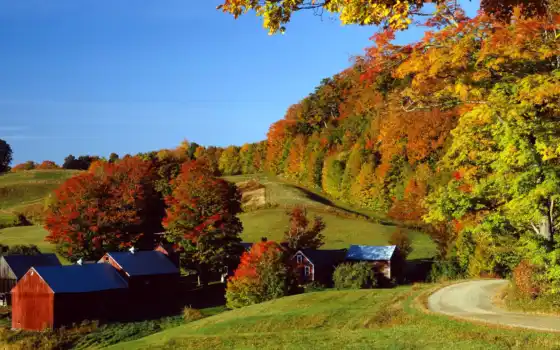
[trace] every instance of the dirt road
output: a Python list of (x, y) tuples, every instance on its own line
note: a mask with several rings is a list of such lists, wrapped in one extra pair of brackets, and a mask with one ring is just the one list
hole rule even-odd
[(502, 325), (549, 331), (560, 331), (560, 317), (535, 315), (513, 312), (509, 312), (492, 304), (492, 299), (502, 286), (503, 287), (510, 282), (503, 280), (477, 280), (455, 284), (441, 289), (429, 297), (428, 302), (429, 310), (451, 316)]

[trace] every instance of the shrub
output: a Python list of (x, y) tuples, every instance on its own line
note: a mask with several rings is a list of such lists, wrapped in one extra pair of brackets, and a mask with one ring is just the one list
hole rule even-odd
[(249, 252), (245, 252), (241, 258), (241, 262), (235, 272), (235, 275), (228, 281), (226, 293), (227, 305), (230, 308), (238, 308), (282, 297), (288, 294), (291, 284), (289, 273), (284, 263), (283, 254), (282, 250), (279, 245), (271, 241), (264, 241), (254, 244)]
[(534, 280), (534, 276), (538, 274), (538, 268), (527, 260), (523, 260), (513, 271), (513, 280), (518, 291), (525, 296), (529, 296), (533, 298), (537, 297), (540, 293), (540, 289), (538, 283)]
[(429, 276), (429, 281), (434, 282), (442, 281), (459, 279), (464, 277), (465, 273), (455, 258), (450, 260), (443, 260), (435, 261), (432, 265), (431, 270)]
[(335, 288), (340, 289), (356, 289), (373, 288), (378, 284), (375, 276), (375, 272), (372, 265), (366, 262), (352, 263), (347, 263), (339, 265), (335, 270), (333, 274), (333, 280)]
[(200, 310), (189, 307), (185, 307), (183, 311), (183, 317), (185, 321), (187, 323), (195, 321), (200, 319), (204, 317), (204, 316)]
[(316, 281), (314, 281), (305, 285), (304, 286), (304, 292), (307, 293), (323, 291), (327, 288), (326, 287), (320, 283)]
[(24, 220), (20, 220), (21, 226), (25, 226), (27, 222), (27, 224), (34, 224), (36, 225), (45, 223), (46, 214), (45, 207), (43, 203), (35, 203), (26, 206), (21, 209), (19, 213)]

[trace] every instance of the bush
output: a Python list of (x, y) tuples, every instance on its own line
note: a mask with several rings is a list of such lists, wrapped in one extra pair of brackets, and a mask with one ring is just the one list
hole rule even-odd
[(435, 261), (432, 265), (431, 270), (429, 276), (429, 281), (434, 282), (459, 279), (462, 278), (466, 275), (463, 270), (455, 258), (450, 260), (443, 260)]
[(347, 263), (339, 265), (335, 270), (333, 276), (333, 280), (335, 288), (340, 289), (359, 289), (372, 288), (378, 285), (373, 266), (369, 263), (363, 262), (351, 264)]
[[(26, 206), (21, 209), (19, 213), (25, 219), (25, 223), (37, 225), (42, 224), (45, 222), (46, 213), (44, 203), (35, 203)], [(23, 223), (21, 226), (25, 226)]]
[(292, 281), (290, 277), (289, 272), (284, 263), (283, 251), (279, 245), (272, 241), (265, 241), (254, 244), (249, 252), (245, 252), (241, 257), (241, 261), (233, 276), (228, 280), (226, 292), (227, 307), (232, 309), (246, 306), (282, 297), (288, 294), (292, 285)]
[(328, 288), (320, 283), (316, 281), (314, 281), (312, 282), (307, 284), (303, 286), (305, 294), (306, 293), (307, 293), (323, 291)]
[(185, 307), (183, 311), (183, 317), (185, 321), (187, 323), (195, 321), (200, 319), (204, 317), (204, 316), (200, 310), (189, 307)]
[(535, 276), (539, 273), (538, 268), (527, 260), (523, 260), (513, 271), (513, 280), (518, 291), (525, 296), (535, 298), (539, 295), (541, 291), (539, 286), (537, 282), (535, 281), (533, 276)]

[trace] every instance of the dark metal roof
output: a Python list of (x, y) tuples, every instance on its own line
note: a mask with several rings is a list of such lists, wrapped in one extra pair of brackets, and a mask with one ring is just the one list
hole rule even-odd
[(389, 246), (375, 246), (355, 245), (351, 245), (349, 249), (347, 254), (346, 259), (351, 260), (369, 261), (390, 260), (395, 252), (396, 247), (395, 245)]
[(113, 266), (106, 264), (88, 264), (86, 265), (50, 266), (42, 266), (33, 268), (55, 293), (83, 293), (127, 288), (128, 284)]
[(124, 271), (130, 276), (156, 275), (171, 274), (179, 274), (179, 270), (166, 255), (158, 251), (137, 251), (133, 253), (129, 252), (115, 252), (107, 253), (117, 264), (121, 266)]
[(22, 278), (28, 271), (31, 267), (38, 266), (61, 266), (60, 262), (55, 254), (42, 254), (38, 255), (7, 255), (2, 257), (10, 268), (18, 280)]
[(316, 266), (323, 266), (336, 265), (345, 260), (346, 253), (346, 249), (334, 250), (325, 250), (309, 249), (305, 249), (300, 251)]
[(246, 251), (249, 251), (251, 248), (253, 244), (254, 243), (244, 242), (239, 243), (243, 246)]

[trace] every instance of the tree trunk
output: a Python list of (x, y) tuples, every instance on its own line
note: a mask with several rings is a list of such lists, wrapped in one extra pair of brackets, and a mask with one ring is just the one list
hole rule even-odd
[(553, 229), (551, 221), (549, 216), (547, 215), (543, 215), (539, 227), (539, 235), (546, 239), (548, 241), (552, 243), (553, 239)]

